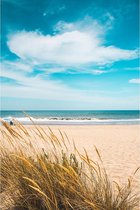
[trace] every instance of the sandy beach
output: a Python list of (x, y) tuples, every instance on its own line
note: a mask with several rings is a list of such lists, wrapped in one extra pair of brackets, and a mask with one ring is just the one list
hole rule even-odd
[[(103, 125), (91, 126), (87, 125), (81, 126), (70, 126), (64, 125), (66, 126), (50, 126), (54, 133), (59, 134), (58, 128), (59, 129), (67, 134), (71, 142), (74, 141), (76, 146), (80, 152), (84, 152), (84, 148), (85, 148), (94, 161), (97, 157), (94, 146), (96, 146), (100, 152), (105, 167), (111, 179), (116, 181), (122, 183), (126, 182), (128, 177), (132, 176), (135, 171), (140, 165), (140, 125)], [(133, 182), (135, 186), (140, 185), (138, 180), (140, 177), (140, 169), (136, 174)], [(43, 126), (44, 130), (48, 130), (48, 126)], [(32, 129), (32, 126), (25, 126), (29, 129)]]
[[(1, 141), (3, 147), (4, 145), (9, 154), (14, 155), (13, 148), (16, 152), (17, 158), (19, 149), (15, 150), (18, 145), (20, 145), (21, 151), (29, 157), (38, 157), (39, 153), (43, 150), (48, 157), (51, 157), (51, 161), (53, 161), (53, 156), (49, 156), (54, 152), (55, 157), (59, 157), (62, 151), (68, 155), (73, 151), (72, 146), (74, 140), (76, 147), (81, 154), (85, 154), (84, 149), (86, 150), (88, 155), (94, 162), (98, 161), (101, 169), (102, 166), (98, 156), (100, 156), (109, 178), (116, 193), (117, 193), (116, 182), (118, 183), (119, 189), (123, 189), (126, 183), (133, 190), (131, 195), (138, 194), (140, 193), (139, 188), (140, 190), (140, 170), (137, 169), (140, 165), (140, 125), (102, 125), (98, 126), (88, 125), (76, 126), (72, 125), (70, 126), (66, 125), (60, 126), (46, 126), (46, 125), (38, 127), (34, 126), (25, 126), (26, 130), (20, 125), (8, 127), (9, 132), (13, 133), (13, 137), (9, 142), (8, 138), (4, 138)], [(59, 139), (63, 139), (60, 132), (61, 130), (62, 134), (66, 133), (69, 139), (70, 143), (69, 145), (66, 140), (66, 145), (69, 146), (67, 151), (61, 144), (55, 144), (59, 147), (53, 147), (52, 140), (57, 142), (63, 142)], [(18, 172), (24, 171), (23, 176), (29, 179), (26, 175), (25, 171), (26, 168), (31, 167), (33, 171), (36, 171), (32, 164), (23, 156), (21, 159), (23, 162), (26, 160), (25, 164), (22, 166), (22, 170)], [(4, 203), (2, 208), (11, 205), (11, 203)], [(6, 127), (1, 126), (4, 135)], [(5, 197), (5, 192), (1, 195), (2, 199)], [(100, 155), (97, 155), (97, 150), (95, 150), (95, 146), (98, 150)], [(58, 176), (62, 177), (64, 182), (63, 174)], [(88, 169), (83, 166), (83, 170)], [(14, 182), (18, 180), (18, 175)], [(88, 177), (88, 170), (83, 173), (87, 173)], [(68, 181), (68, 187), (71, 183)], [(51, 134), (50, 127), (53, 132)], [(12, 163), (10, 157), (10, 165)], [(16, 166), (15, 161), (13, 167)], [(39, 171), (37, 169), (37, 177)], [(19, 184), (21, 179), (19, 176)], [(15, 168), (13, 172), (15, 175)], [(7, 149), (13, 149), (11, 151)], [(56, 140), (58, 137), (59, 141)], [(34, 163), (37, 161), (36, 158)], [(137, 172), (135, 175), (135, 170)], [(98, 184), (97, 188), (100, 186)], [(119, 193), (124, 191), (119, 191)], [(128, 183), (128, 179), (130, 180)], [(46, 174), (46, 167), (45, 172)], [(7, 163), (6, 166), (7, 169)]]
[[(97, 155), (95, 151), (95, 146), (97, 147), (100, 153), (105, 167), (109, 175), (110, 179), (117, 182), (122, 183), (126, 182), (129, 177), (133, 175), (135, 171), (140, 165), (140, 125), (85, 125), (79, 126), (69, 125), (71, 126), (65, 125), (58, 126), (52, 125), (54, 126), (49, 126), (58, 137), (60, 135), (59, 130), (60, 129), (62, 133), (64, 132), (68, 135), (70, 142), (74, 141), (77, 148), (82, 154), (85, 148), (89, 155), (93, 160), (97, 160)], [(140, 170), (139, 170), (134, 178), (133, 184), (138, 188), (139, 184)], [(38, 148), (42, 148), (44, 146), (34, 138), (32, 140), (33, 144), (37, 145)], [(30, 133), (33, 128), (35, 127), (27, 125), (26, 127)], [(45, 131), (48, 131), (48, 126), (42, 126)]]

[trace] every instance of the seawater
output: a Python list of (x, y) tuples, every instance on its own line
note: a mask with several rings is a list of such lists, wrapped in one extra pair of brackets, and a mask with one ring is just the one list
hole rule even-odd
[(26, 112), (16, 110), (12, 111), (6, 110), (8, 111), (1, 111), (1, 118), (6, 121), (8, 121), (8, 122), (14, 118), (23, 123), (24, 124), (32, 124), (28, 116), (32, 117), (33, 121), (37, 124), (44, 124), (48, 125), (53, 124), (82, 124), (134, 124), (139, 124), (140, 122), (140, 111), (138, 110), (46, 110), (30, 110), (24, 111)]

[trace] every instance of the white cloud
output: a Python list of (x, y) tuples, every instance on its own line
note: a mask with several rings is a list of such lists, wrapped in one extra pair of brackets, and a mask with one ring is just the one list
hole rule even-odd
[(91, 95), (87, 95), (86, 91), (76, 90), (72, 88), (66, 86), (66, 85), (59, 81), (53, 81), (46, 77), (44, 81), (40, 75), (39, 75), (32, 77), (28, 77), (27, 72), (17, 70), (12, 63), (13, 62), (3, 62), (1, 66), (1, 75), (2, 77), (6, 77), (17, 81), (22, 86), (10, 86), (12, 85), (6, 83), (1, 85), (1, 97), (9, 97), (30, 98), (34, 98), (52, 100), (64, 100), (68, 101), (72, 100), (77, 101), (82, 101), (86, 100), (88, 101), (92, 100), (92, 96)]
[[(108, 90), (110, 91), (99, 90), (93, 88), (89, 90), (85, 89), (81, 90), (69, 87), (60, 81), (51, 81), (47, 76), (45, 80), (39, 75), (32, 77), (28, 77), (28, 76), (27, 72), (23, 71), (16, 71), (13, 65), (11, 67), (5, 62), (2, 69), (2, 76), (10, 78), (18, 81), (19, 82), (17, 83), (22, 85), (17, 87), (18, 86), (11, 85), (6, 83), (1, 85), (1, 97), (13, 97), (21, 99), (19, 98), (39, 99), (43, 99), (47, 101), (51, 100), (60, 101), (62, 102), (62, 106), (65, 110), (66, 109), (65, 104), (66, 101), (74, 103), (75, 102), (79, 108), (83, 103), (83, 108), (85, 103), (89, 105), (90, 107), (99, 109), (108, 108), (118, 108), (116, 107), (126, 108), (126, 104), (127, 104), (127, 108), (130, 107), (130, 109), (133, 105), (135, 108), (135, 103), (139, 103), (137, 102), (138, 98), (134, 96), (133, 98), (125, 96), (125, 100), (124, 101), (124, 96), (122, 96), (122, 91), (118, 92), (118, 89), (115, 93), (115, 91)], [(99, 70), (92, 70), (96, 71), (96, 75), (102, 73), (97, 71)], [(115, 94), (115, 98), (114, 100), (114, 96)]]
[(130, 83), (140, 84), (140, 78), (137, 78), (129, 80), (129, 84)]
[(110, 23), (110, 19), (109, 21), (108, 19), (104, 25), (98, 24), (100, 23), (96, 20), (95, 20), (88, 16), (86, 16), (83, 20), (75, 22), (68, 23), (64, 21), (60, 21), (55, 25), (53, 29), (55, 30), (53, 31), (61, 34), (66, 32), (79, 31), (85, 33), (92, 34), (93, 37), (98, 36), (105, 35), (105, 33), (108, 29), (109, 30), (108, 24), (108, 20)]
[[(105, 28), (110, 28), (114, 18), (108, 14), (109, 20), (105, 27), (101, 25), (96, 21), (87, 18), (86, 21), (83, 21), (75, 23), (71, 23), (59, 22), (55, 27), (55, 34), (51, 35), (44, 35), (38, 32), (34, 32), (20, 31), (10, 35), (8, 38), (8, 48), (20, 58), (14, 61), (2, 60), (2, 76), (17, 80), (21, 86), (11, 86), (7, 84), (3, 84), (1, 93), (3, 97), (35, 98), (48, 100), (73, 101), (92, 104), (94, 105), (99, 104), (104, 104), (104, 101), (109, 101), (110, 104), (120, 103), (121, 100), (116, 99), (116, 101), (112, 101), (112, 97), (104, 92), (101, 93), (97, 90), (80, 90), (69, 87), (60, 81), (51, 81), (47, 75), (51, 73), (68, 71), (74, 73), (78, 72), (83, 73), (89, 73), (98, 75), (112, 71), (101, 68), (106, 64), (110, 65), (115, 62), (121, 60), (133, 59), (137, 57), (137, 50), (126, 50), (118, 48), (114, 46), (106, 46), (104, 37), (107, 29)], [(44, 71), (43, 80), (40, 74), (29, 77), (29, 75), (34, 69)], [(129, 83), (138, 83), (139, 79), (131, 79)], [(135, 100), (128, 100), (128, 103), (133, 101)]]
[(105, 15), (104, 13), (104, 17), (106, 20), (105, 27), (108, 29), (112, 29), (113, 24), (115, 19), (108, 11)]
[(93, 70), (92, 73), (96, 75), (105, 74), (103, 73), (107, 73), (109, 72), (104, 70), (100, 70), (96, 69), (98, 70)]
[(55, 5), (53, 5), (45, 10), (43, 14), (43, 16), (45, 16), (57, 14), (61, 13), (62, 11), (66, 9), (66, 7), (63, 3), (62, 5), (58, 7), (58, 6), (54, 4)]
[(25, 77), (26, 71), (24, 71), (21, 69), (17, 68), (18, 65), (15, 65), (14, 61), (13, 63), (9, 61), (3, 61), (1, 64), (1, 76), (4, 77), (5, 77), (16, 80), (21, 84), (25, 84), (27, 80), (28, 82), (29, 80), (29, 78), (27, 77)]
[[(13, 97), (21, 99), (19, 98), (40, 99), (41, 99), (49, 101), (49, 100), (62, 101), (61, 109), (66, 109), (67, 107), (65, 102), (67, 101), (71, 101), (72, 103), (72, 108), (74, 109), (76, 105), (73, 103), (76, 103), (78, 108), (82, 106), (82, 104), (84, 108), (85, 103), (87, 107), (99, 109), (109, 109), (109, 108), (113, 109), (118, 109), (118, 107), (122, 109), (128, 109), (134, 107), (134, 108), (137, 106), (138, 102), (138, 97), (132, 96), (134, 97), (128, 96), (130, 97), (124, 96), (119, 96), (114, 98), (111, 94), (110, 97), (106, 92), (100, 93), (93, 91), (92, 90), (89, 94), (88, 91), (86, 91), (74, 90), (64, 86), (57, 86), (55, 85), (51, 87), (47, 80), (45, 85), (41, 80), (37, 85), (35, 85), (36, 80), (29, 81), (35, 84), (31, 87), (25, 86), (27, 87), (21, 86), (15, 87), (6, 85), (2, 86), (1, 91), (1, 97)], [(21, 103), (17, 101), (16, 103)], [(115, 93), (114, 91), (113, 96)]]
[(105, 13), (107, 14), (104, 14), (104, 20), (102, 20), (102, 24), (98, 21), (89, 16), (85, 16), (85, 18), (80, 21), (72, 22), (66, 23), (68, 22), (63, 21), (59, 21), (54, 27), (53, 26), (54, 32), (58, 32), (62, 34), (62, 33), (67, 32), (73, 31), (77, 30), (81, 32), (86, 32), (92, 34), (92, 36), (100, 36), (100, 39), (105, 36), (108, 31), (113, 28), (115, 18), (109, 13)]
[(121, 60), (126, 60), (133, 59), (137, 57), (137, 50), (127, 50), (123, 49), (113, 46), (106, 46), (104, 42), (105, 42), (103, 38), (106, 32), (103, 26), (96, 21), (90, 20), (89, 24), (84, 24), (87, 23), (87, 20), (82, 22), (82, 21), (74, 24), (72, 23), (66, 23), (61, 21), (55, 26), (55, 30), (59, 33), (52, 35), (44, 35), (38, 32), (31, 32), (23, 31), (17, 32), (9, 36), (8, 43), (7, 43), (10, 50), (14, 53), (20, 58), (24, 60), (38, 64), (55, 64), (63, 66), (70, 66), (75, 67), (79, 65), (103, 65)]
[(2, 61), (1, 66), (2, 64), (2, 68), (3, 68), (7, 67), (5, 68), (10, 69), (16, 71), (31, 72), (33, 68), (33, 65), (30, 63), (28, 63), (19, 59), (20, 60), (10, 61), (6, 60)]
[(140, 71), (140, 67), (127, 67), (123, 69), (128, 70), (134, 71), (132, 70), (136, 71)]

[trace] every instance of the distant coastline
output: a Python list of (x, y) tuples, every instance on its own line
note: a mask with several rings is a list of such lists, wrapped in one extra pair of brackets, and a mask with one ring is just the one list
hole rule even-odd
[(140, 115), (139, 110), (46, 110), (48, 111), (43, 110), (43, 111), (39, 110), (34, 111), (28, 110), (30, 111), (25, 111), (25, 113), (22, 111), (14, 110), (16, 111), (1, 111), (1, 117), (3, 120), (8, 122), (13, 119), (13, 118), (26, 125), (27, 124), (28, 125), (32, 124), (32, 123), (28, 116), (30, 116), (32, 119), (36, 124), (47, 125), (101, 125), (105, 125), (110, 124), (108, 125), (117, 124), (140, 124)]

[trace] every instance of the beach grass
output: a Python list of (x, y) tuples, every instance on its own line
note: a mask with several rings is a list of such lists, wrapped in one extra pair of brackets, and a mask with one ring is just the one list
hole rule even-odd
[[(10, 126), (7, 122), (2, 122), (3, 124), (1, 131), (1, 135), (2, 139), (1, 144), (1, 174), (0, 178), (1, 184), (1, 209), (6, 210), (73, 210), (129, 210), (138, 209), (139, 200), (137, 195), (134, 194), (131, 186), (132, 184), (132, 180), (128, 178), (128, 183), (123, 186), (115, 182), (110, 181), (103, 164), (101, 154), (95, 146), (95, 152), (98, 157), (99, 161), (95, 161), (90, 158), (85, 149), (82, 155), (64, 132), (59, 131), (59, 137), (50, 129), (47, 131), (41, 127), (34, 125), (34, 127), (31, 131), (18, 122), (15, 122), (16, 126)], [(35, 139), (36, 144), (31, 143)]]

